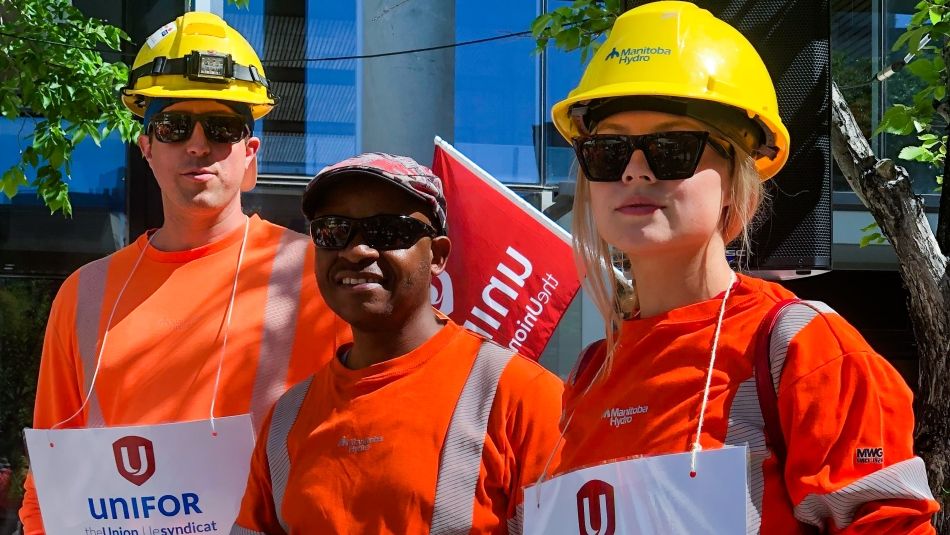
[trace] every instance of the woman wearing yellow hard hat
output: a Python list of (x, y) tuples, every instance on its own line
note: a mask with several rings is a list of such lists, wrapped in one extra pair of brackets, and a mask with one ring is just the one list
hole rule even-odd
[[(559, 132), (573, 144), (580, 168), (573, 218), (575, 256), (589, 293), (607, 323), (606, 339), (584, 351), (568, 381), (562, 418), (563, 446), (547, 472), (555, 476), (525, 493), (526, 533), (613, 533), (846, 533), (931, 533), (930, 518), (937, 508), (928, 486), (923, 461), (913, 455), (912, 394), (899, 375), (844, 319), (822, 303), (800, 301), (779, 285), (734, 272), (725, 256), (726, 245), (737, 240), (744, 245), (763, 198), (762, 182), (779, 172), (788, 158), (789, 135), (780, 117), (772, 79), (755, 49), (737, 30), (690, 2), (663, 1), (646, 4), (622, 14), (574, 90), (551, 110)], [(632, 297), (626, 299), (613, 274), (614, 254), (625, 254), (633, 277)]]

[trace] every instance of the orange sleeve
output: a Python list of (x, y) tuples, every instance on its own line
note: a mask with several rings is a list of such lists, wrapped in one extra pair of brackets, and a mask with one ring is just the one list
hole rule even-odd
[(934, 533), (929, 521), (938, 508), (929, 489), (924, 462), (913, 454), (913, 428), (912, 393), (896, 370), (872, 350), (858, 333), (839, 316), (830, 313), (814, 319), (797, 334), (790, 344), (778, 397), (780, 418), (788, 449), (784, 476), (796, 517), (803, 521), (824, 525), (829, 533), (854, 534), (904, 533)]
[(248, 481), (233, 532), (246, 533), (282, 534), (286, 533), (281, 526), (276, 513), (266, 448), (273, 412), (273, 408), (265, 420), (251, 459)]
[(24, 495), (22, 504), (19, 513), (19, 518), (23, 525), (23, 531), (24, 535), (42, 535), (45, 533), (44, 529), (38, 501), (32, 477), (32, 473), (28, 473), (24, 483)]
[[(33, 427), (39, 429), (49, 428), (67, 419), (78, 411), (85, 393), (81, 391), (83, 377), (81, 363), (76, 344), (75, 327), (76, 289), (77, 278), (74, 274), (64, 282), (52, 304), (43, 345), (34, 410)], [(26, 535), (42, 535), (44, 531), (42, 519), (32, 474), (28, 474), (24, 484), (24, 498), (19, 514)], [(85, 416), (81, 414), (61, 427), (79, 427), (85, 424)]]
[(560, 379), (533, 362), (527, 364), (537, 368), (537, 373), (533, 378), (524, 382), (512, 393), (513, 399), (507, 421), (506, 431), (509, 441), (508, 459), (509, 473), (512, 474), (509, 490), (510, 501), (508, 513), (509, 519), (516, 518), (520, 521), (523, 489), (536, 483), (547, 464), (549, 471), (559, 463), (555, 452), (560, 436), (558, 425), (561, 413), (561, 402), (564, 385)]

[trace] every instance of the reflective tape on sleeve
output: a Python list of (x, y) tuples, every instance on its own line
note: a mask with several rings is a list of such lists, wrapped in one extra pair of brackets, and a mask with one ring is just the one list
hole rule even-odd
[(845, 529), (853, 522), (855, 512), (866, 503), (889, 500), (934, 500), (928, 484), (925, 464), (918, 456), (891, 465), (867, 475), (838, 490), (824, 494), (809, 494), (794, 508), (794, 515), (799, 521), (821, 527), (824, 523), (824, 519), (831, 518), (838, 529)]
[(785, 363), (787, 353), (792, 340), (816, 317), (820, 314), (831, 314), (836, 313), (826, 304), (819, 301), (801, 301), (787, 307), (777, 319), (770, 340), (770, 357), (771, 371), (774, 385), (777, 392)]

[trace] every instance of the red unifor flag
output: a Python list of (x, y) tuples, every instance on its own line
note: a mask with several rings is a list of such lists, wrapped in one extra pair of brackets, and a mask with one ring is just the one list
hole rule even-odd
[(447, 218), (452, 247), (446, 270), (433, 284), (432, 303), (459, 324), (535, 360), (539, 358), (549, 339), (580, 286), (573, 260), (570, 234), (443, 140), (437, 137), (432, 169), (443, 181), (447, 206)]

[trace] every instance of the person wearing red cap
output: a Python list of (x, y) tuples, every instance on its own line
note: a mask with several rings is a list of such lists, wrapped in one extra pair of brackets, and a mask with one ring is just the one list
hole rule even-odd
[(405, 157), (371, 152), (322, 169), (304, 190), (303, 207), (317, 251), (315, 277), (326, 303), (353, 328), (353, 344), (342, 347), (328, 365), (287, 392), (277, 403), (255, 448), (246, 492), (233, 533), (388, 533), (399, 534), (480, 533), (521, 533), (521, 488), (536, 478), (556, 442), (562, 382), (536, 363), (465, 330), (432, 308), (429, 302), (431, 278), (442, 272), (450, 250), (441, 180), (428, 169)]

